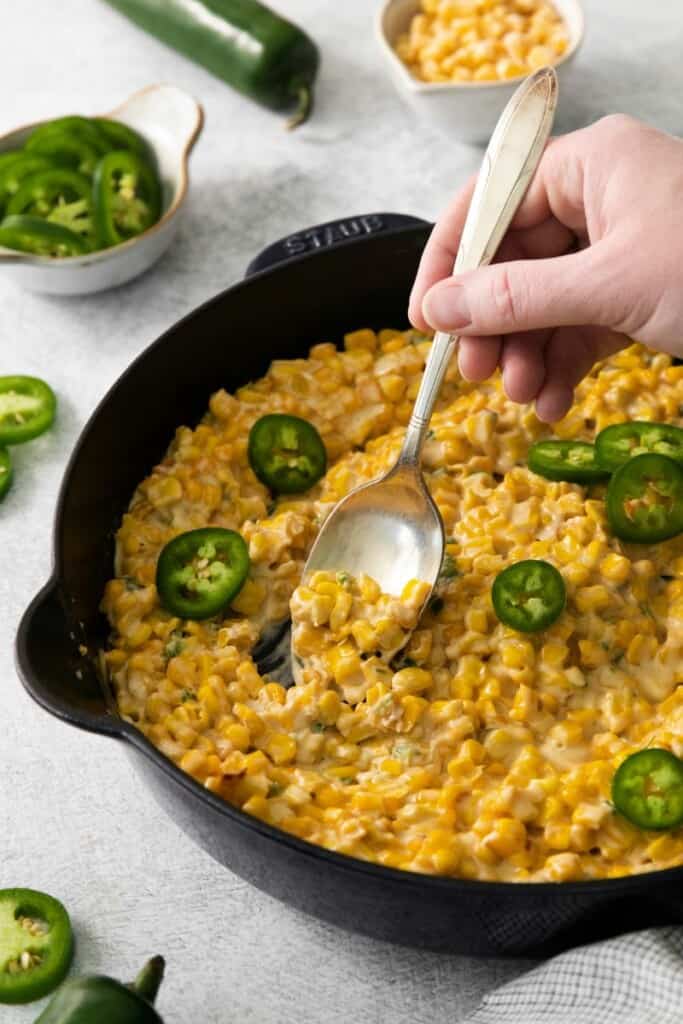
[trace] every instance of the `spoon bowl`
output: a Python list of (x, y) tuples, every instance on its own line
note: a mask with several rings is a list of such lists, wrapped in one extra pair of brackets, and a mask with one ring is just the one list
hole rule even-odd
[(309, 555), (305, 569), (306, 577), (318, 570), (337, 568), (355, 576), (365, 573), (373, 578), (385, 593), (399, 595), (404, 585), (411, 579), (427, 580), (435, 584), (442, 565), (445, 542), (441, 517), (421, 475), (414, 473), (411, 467), (399, 463), (383, 477), (356, 488), (340, 501), (323, 526)]

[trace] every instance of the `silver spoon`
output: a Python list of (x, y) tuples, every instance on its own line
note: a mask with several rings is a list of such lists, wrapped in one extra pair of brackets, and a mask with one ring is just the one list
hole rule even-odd
[[(354, 576), (364, 572), (376, 580), (386, 594), (400, 595), (406, 582), (418, 578), (435, 586), (442, 566), (445, 542), (442, 519), (424, 481), (420, 467), (421, 451), (436, 400), (458, 339), (446, 333), (435, 334), (400, 456), (388, 474), (353, 490), (335, 506), (325, 522), (311, 550), (303, 572), (304, 580), (317, 570), (344, 571)], [(550, 132), (557, 101), (557, 77), (551, 67), (539, 70), (524, 81), (506, 106), (489, 143), (468, 212), (454, 266), (454, 274), (490, 263), (527, 189), (537, 167)]]
[[(320, 531), (303, 570), (302, 581), (318, 570), (343, 571), (355, 576), (363, 572), (374, 578), (386, 594), (399, 595), (409, 579), (420, 579), (431, 583), (430, 595), (438, 579), (443, 560), (445, 542), (442, 519), (421, 475), (420, 458), (432, 411), (458, 339), (452, 335), (436, 333), (399, 458), (387, 475), (354, 489), (334, 507)], [(525, 193), (538, 164), (550, 132), (557, 101), (557, 79), (553, 68), (542, 68), (522, 83), (504, 110), (489, 143), (469, 209), (454, 267), (454, 274), (490, 263)], [(289, 685), (299, 675), (297, 659), (292, 655), (289, 621), (270, 625), (252, 653), (261, 673)]]

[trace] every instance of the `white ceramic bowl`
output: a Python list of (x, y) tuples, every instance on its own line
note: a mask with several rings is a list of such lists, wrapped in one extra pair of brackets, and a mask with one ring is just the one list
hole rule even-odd
[[(117, 246), (81, 256), (58, 258), (41, 257), (0, 247), (0, 270), (26, 289), (38, 292), (67, 295), (94, 293), (122, 284), (147, 270), (165, 252), (176, 234), (181, 208), (188, 190), (188, 156), (203, 126), (203, 109), (193, 98), (177, 87), (162, 84), (150, 86), (136, 93), (118, 107), (104, 115), (119, 120), (139, 132), (151, 146), (155, 154), (162, 183), (162, 218), (145, 232)], [(21, 146), (41, 121), (16, 129), (0, 138), (0, 153)]]
[[(524, 76), (499, 82), (427, 83), (416, 79), (396, 53), (394, 48), (399, 36), (406, 31), (413, 16), (420, 8), (419, 0), (384, 0), (377, 13), (375, 24), (376, 35), (385, 60), (398, 90), (416, 113), (452, 139), (475, 144), (487, 142), (503, 109)], [(567, 24), (570, 40), (568, 48), (555, 65), (560, 82), (560, 96), (565, 72), (583, 40), (584, 20), (582, 8), (578, 0), (552, 0)]]

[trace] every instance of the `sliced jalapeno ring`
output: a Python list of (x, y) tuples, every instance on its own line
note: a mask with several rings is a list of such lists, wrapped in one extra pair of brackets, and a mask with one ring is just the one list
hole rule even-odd
[(40, 217), (63, 226), (91, 242), (94, 241), (94, 227), (92, 205), (92, 187), (88, 178), (78, 172), (65, 168), (54, 168), (40, 172), (25, 179), (7, 205), (6, 211), (8, 215), (23, 215)]
[(520, 632), (536, 632), (547, 628), (557, 619), (565, 607), (566, 593), (563, 578), (556, 568), (543, 560), (524, 560), (509, 566), (498, 574), (492, 586), (492, 600), (495, 614), (502, 623)]
[(82, 255), (90, 251), (90, 246), (87, 240), (64, 226), (41, 218), (21, 215), (7, 216), (0, 224), (0, 246), (48, 257), (57, 257), (62, 258)]
[(315, 426), (306, 420), (294, 416), (282, 414), (268, 414), (254, 423), (250, 431), (248, 445), (248, 456), (251, 467), (258, 479), (276, 493), (301, 493), (311, 488), (327, 471), (327, 455), (323, 442)]
[(29, 889), (0, 889), (0, 1003), (27, 1003), (45, 996), (59, 985), (69, 969), (73, 952), (73, 934), (68, 914), (60, 902), (47, 894)]
[(56, 408), (56, 398), (51, 388), (43, 381), (37, 378), (25, 376), (0, 376), (0, 445), (14, 445), (29, 441), (46, 431), (51, 425), (54, 419)]
[(631, 458), (641, 454), (650, 453), (664, 455), (683, 464), (683, 429), (671, 424), (642, 421), (634, 421), (610, 425), (597, 435), (595, 443), (597, 460), (604, 469), (611, 472), (616, 470)]
[(5, 166), (0, 166), (0, 210), (3, 209), (20, 188), (23, 181), (39, 172), (48, 170), (61, 165), (43, 156), (30, 154), (22, 152), (18, 159), (11, 161)]
[(12, 164), (17, 162), (22, 155), (22, 150), (12, 150), (0, 152), (0, 172), (2, 172)]
[(631, 755), (624, 760), (615, 773), (612, 783), (612, 800), (617, 811), (638, 828), (651, 830), (665, 830), (674, 829), (683, 824), (683, 761), (666, 749), (648, 748)]
[(597, 461), (594, 446), (588, 442), (561, 440), (543, 440), (532, 445), (528, 454), (528, 466), (531, 471), (549, 480), (583, 483), (597, 482), (606, 478), (609, 474)]
[(157, 590), (164, 608), (173, 614), (186, 619), (200, 620), (214, 616), (226, 607), (241, 589), (247, 577), (250, 562), (247, 545), (239, 533), (226, 529), (209, 527), (186, 532), (173, 539), (163, 548), (157, 564), (156, 581)]
[(13, 477), (13, 472), (10, 454), (6, 448), (0, 446), (0, 500), (2, 500), (10, 488)]
[(92, 121), (108, 144), (108, 149), (121, 150), (129, 150), (144, 158), (149, 160), (150, 149), (144, 138), (127, 125), (114, 119), (99, 117), (95, 117)]
[(112, 148), (104, 134), (100, 129), (96, 120), (77, 115), (67, 115), (44, 123), (35, 128), (26, 143), (35, 146), (37, 142), (56, 134), (70, 135), (85, 141), (99, 154), (103, 155)]
[(607, 511), (609, 523), (614, 534), (621, 539), (633, 543), (656, 543), (670, 538), (683, 531), (683, 468), (675, 461), (665, 456), (656, 454), (643, 454), (634, 457), (618, 469), (611, 478), (607, 491)]
[(161, 189), (158, 177), (152, 166), (134, 152), (119, 150), (110, 153), (99, 162), (95, 171), (93, 188), (95, 201), (95, 212), (98, 236), (103, 245), (110, 246), (119, 244), (145, 231), (159, 219), (161, 208)]
[(52, 129), (44, 131), (38, 130), (31, 135), (24, 146), (27, 154), (43, 156), (59, 163), (64, 164), (86, 175), (92, 175), (101, 155), (100, 149), (84, 138), (63, 129)]

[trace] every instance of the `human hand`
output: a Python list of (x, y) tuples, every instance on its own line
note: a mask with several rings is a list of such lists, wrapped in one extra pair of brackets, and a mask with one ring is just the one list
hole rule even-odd
[(537, 172), (492, 266), (450, 277), (475, 180), (464, 186), (438, 221), (425, 248), (410, 299), (409, 318), (418, 329), (432, 328), (460, 335), (458, 358), (461, 374), (470, 381), (484, 381), (500, 364), (506, 393), (514, 402), (535, 402), (538, 418), (549, 423), (561, 418), (571, 406), (574, 388), (595, 362), (630, 343), (628, 334), (653, 348), (683, 357), (683, 142), (624, 115), (611, 115), (584, 129), (550, 141)]

